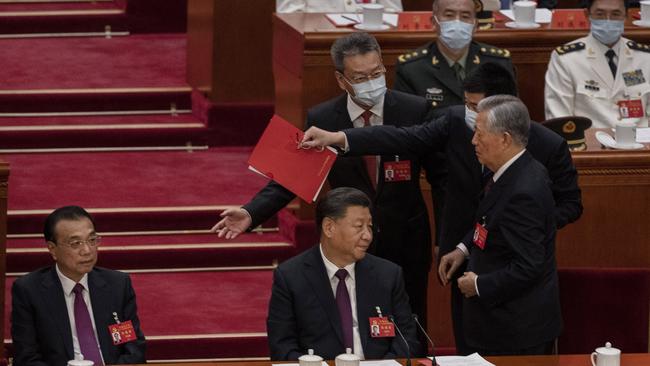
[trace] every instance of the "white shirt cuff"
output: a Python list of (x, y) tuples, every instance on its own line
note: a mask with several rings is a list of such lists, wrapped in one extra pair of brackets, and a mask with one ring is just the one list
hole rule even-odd
[(343, 151), (344, 153), (348, 153), (350, 149), (349, 146), (347, 136), (343, 131), (344, 139), (344, 146)]
[(480, 295), (478, 287), (478, 276), (476, 276), (474, 281), (474, 285), (477, 296), (481, 297), (480, 296)]
[(470, 256), (469, 255), (469, 253), (468, 249), (465, 244), (461, 242), (455, 247), (461, 250), (465, 256), (466, 257)]

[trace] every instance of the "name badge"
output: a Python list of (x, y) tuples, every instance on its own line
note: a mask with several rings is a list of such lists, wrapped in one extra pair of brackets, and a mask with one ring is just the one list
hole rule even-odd
[(639, 98), (634, 100), (622, 100), (617, 102), (619, 110), (620, 118), (640, 118), (644, 117), (644, 113), (642, 101)]
[(129, 342), (137, 339), (137, 337), (131, 320), (130, 320), (116, 324), (109, 325), (108, 329), (112, 339), (114, 345), (117, 345)]
[(411, 165), (409, 160), (404, 160), (401, 161), (384, 162), (384, 172), (385, 182), (394, 182), (407, 181), (411, 180)]
[(476, 223), (473, 238), (473, 243), (477, 246), (482, 250), (485, 248), (488, 231), (484, 226), (478, 223)]
[(384, 317), (369, 317), (370, 329), (370, 333), (371, 337), (375, 338), (390, 337), (395, 337), (395, 332), (394, 325), (388, 318)]

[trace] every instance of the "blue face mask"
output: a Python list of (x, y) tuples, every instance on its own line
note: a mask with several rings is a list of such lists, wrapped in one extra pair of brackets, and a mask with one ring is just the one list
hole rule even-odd
[(435, 18), (439, 25), (439, 36), (442, 42), (448, 47), (453, 50), (459, 50), (469, 45), (472, 39), (472, 35), (474, 28), (474, 24), (463, 22), (457, 19), (456, 20), (440, 22)]
[(470, 109), (466, 106), (465, 107), (465, 122), (468, 127), (469, 128), (473, 131), (475, 130), (476, 126), (476, 120), (478, 113)]
[(590, 19), (591, 25), (591, 33), (597, 40), (606, 45), (611, 45), (617, 42), (620, 38), (624, 31), (624, 21), (617, 20), (601, 19)]

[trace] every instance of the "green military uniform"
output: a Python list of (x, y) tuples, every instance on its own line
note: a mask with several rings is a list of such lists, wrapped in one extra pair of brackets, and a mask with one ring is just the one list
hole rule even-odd
[[(462, 85), (447, 60), (440, 52), (435, 42), (431, 42), (423, 47), (411, 52), (400, 55), (396, 67), (396, 76), (393, 89), (425, 97), (431, 103), (432, 113), (434, 114), (444, 107), (455, 105), (464, 104), (464, 94)], [(475, 42), (471, 42), (465, 65), (464, 74), (468, 75), (479, 65), (486, 62), (496, 63), (511, 71), (515, 75), (514, 70), (510, 57), (510, 51)]]

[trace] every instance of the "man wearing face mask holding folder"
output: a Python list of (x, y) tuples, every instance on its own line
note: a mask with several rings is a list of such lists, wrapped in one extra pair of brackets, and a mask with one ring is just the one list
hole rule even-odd
[[(419, 179), (421, 167), (424, 161), (417, 157), (406, 154), (391, 154), (380, 156), (356, 157), (338, 157), (328, 177), (330, 188), (351, 187), (359, 189), (372, 199), (374, 208), (372, 212), (375, 232), (370, 252), (382, 258), (387, 259), (403, 267), (406, 288), (412, 310), (424, 324), (426, 317), (426, 298), (429, 272), (432, 260), (432, 246), (427, 209), (421, 194)], [(331, 49), (337, 83), (345, 93), (310, 109), (307, 114), (306, 127), (315, 126), (330, 131), (386, 124), (403, 127), (423, 123), (428, 111), (427, 103), (423, 98), (386, 89), (385, 72), (379, 45), (373, 36), (362, 32), (356, 32), (337, 39)], [(296, 195), (272, 180), (248, 203), (241, 208), (225, 210), (222, 214), (223, 219), (212, 228), (221, 237), (232, 239), (242, 232), (257, 227), (287, 205)]]

